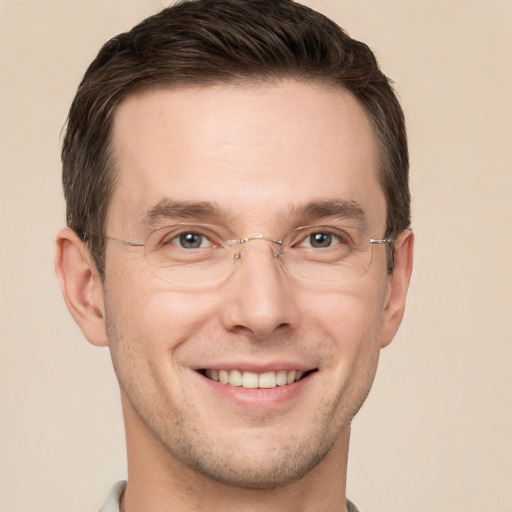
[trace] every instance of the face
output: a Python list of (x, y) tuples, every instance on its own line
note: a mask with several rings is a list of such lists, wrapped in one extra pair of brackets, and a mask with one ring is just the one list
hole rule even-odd
[[(249, 242), (233, 273), (215, 286), (172, 285), (155, 274), (145, 261), (143, 248), (107, 242), (104, 308), (110, 349), (122, 394), (129, 442), (158, 446), (159, 456), (217, 480), (247, 487), (273, 486), (301, 478), (348, 435), (350, 421), (364, 400), (374, 378), (380, 347), (390, 340), (389, 300), (392, 295), (390, 279), (385, 272), (385, 246), (374, 247), (372, 265), (365, 275), (341, 285), (298, 280), (283, 271), (268, 241)], [(216, 86), (152, 91), (128, 98), (116, 112), (113, 135), (114, 156), (120, 173), (109, 208), (106, 235), (125, 240), (144, 240), (151, 230), (179, 222), (219, 224), (241, 238), (259, 233), (278, 240), (288, 231), (304, 224), (329, 224), (345, 214), (333, 211), (332, 204), (356, 204), (371, 237), (383, 237), (386, 220), (386, 203), (377, 178), (378, 161), (376, 144), (365, 112), (348, 92), (288, 81), (250, 86)], [(292, 375), (301, 371), (305, 377), (288, 385), (251, 389), (234, 385), (239, 371), (242, 380), (254, 381), (254, 374)], [(233, 383), (224, 384), (209, 377), (226, 371)]]

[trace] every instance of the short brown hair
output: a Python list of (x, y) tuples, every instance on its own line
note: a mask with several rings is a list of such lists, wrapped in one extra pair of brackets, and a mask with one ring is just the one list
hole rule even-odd
[[(379, 179), (387, 201), (386, 237), (393, 237), (410, 226), (410, 196), (408, 184), (408, 157), (406, 133), (403, 112), (388, 79), (380, 70), (374, 55), (367, 45), (351, 38), (333, 21), (305, 6), (289, 0), (186, 0), (178, 3), (145, 20), (130, 31), (116, 36), (105, 44), (86, 72), (70, 109), (62, 152), (64, 193), (67, 205), (67, 223), (84, 241), (90, 233), (103, 234), (106, 216), (117, 173), (110, 150), (113, 115), (117, 106), (128, 96), (146, 89), (190, 85), (264, 81), (289, 78), (299, 81), (320, 83), (350, 91), (365, 109), (373, 126), (381, 151)], [(104, 238), (95, 236), (88, 239), (92, 258), (100, 274), (104, 276)], [(392, 272), (392, 249), (388, 259), (388, 270)]]

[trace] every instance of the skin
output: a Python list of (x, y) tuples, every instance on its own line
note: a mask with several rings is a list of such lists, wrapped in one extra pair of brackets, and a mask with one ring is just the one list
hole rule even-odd
[[(274, 258), (270, 242), (250, 241), (235, 272), (220, 284), (201, 288), (167, 284), (148, 267), (141, 248), (107, 242), (105, 281), (101, 283), (83, 243), (67, 228), (58, 235), (56, 267), (68, 308), (92, 344), (109, 347), (120, 386), (127, 438), (129, 484), (123, 500), (124, 512), (214, 510), (343, 511), (350, 423), (369, 391), (376, 371), (380, 349), (391, 341), (402, 318), (412, 264), (412, 232), (406, 231), (396, 240), (396, 268), (391, 276), (386, 273), (385, 246), (375, 246), (371, 268), (364, 276), (340, 285), (300, 281), (288, 275)], [(342, 200), (360, 205), (371, 237), (384, 236), (386, 204), (377, 176), (379, 154), (368, 118), (356, 100), (346, 91), (288, 81), (242, 86), (228, 85), (151, 91), (127, 98), (119, 107), (114, 122), (113, 150), (120, 173), (108, 212), (106, 234), (125, 240), (144, 240), (149, 230), (177, 221), (156, 217), (148, 227), (143, 216), (163, 200), (215, 203), (222, 210), (180, 220), (222, 224), (241, 237), (259, 233), (275, 238), (305, 223), (330, 223), (332, 215), (306, 219), (297, 213), (305, 203)], [(251, 393), (210, 381), (196, 370), (206, 368), (237, 368), (261, 371), (281, 367), (316, 371), (283, 393), (283, 388)]]

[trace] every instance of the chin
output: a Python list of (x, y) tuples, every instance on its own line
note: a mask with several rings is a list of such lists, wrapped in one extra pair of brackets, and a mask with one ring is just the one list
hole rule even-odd
[(175, 440), (171, 443), (164, 443), (168, 454), (184, 466), (209, 479), (232, 487), (256, 489), (267, 489), (281, 487), (301, 479), (313, 470), (331, 450), (339, 437), (322, 429), (317, 435), (312, 434), (302, 439), (288, 435), (285, 439), (281, 438), (272, 440), (272, 433), (267, 437), (263, 436), (251, 443), (242, 439), (237, 442), (229, 438), (224, 440), (199, 438)]
[(313, 451), (308, 454), (301, 450), (294, 452), (287, 448), (282, 448), (278, 454), (272, 454), (272, 460), (256, 460), (250, 455), (244, 456), (243, 452), (227, 454), (219, 460), (213, 460), (209, 458), (193, 461), (187, 460), (187, 464), (195, 469), (203, 475), (210, 479), (233, 487), (253, 489), (267, 489), (281, 487), (301, 479), (320, 463), (326, 454)]

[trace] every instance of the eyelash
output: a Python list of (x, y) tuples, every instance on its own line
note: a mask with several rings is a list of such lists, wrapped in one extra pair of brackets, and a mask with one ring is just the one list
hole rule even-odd
[[(167, 234), (159, 243), (159, 248), (168, 245), (172, 245), (182, 249), (190, 250), (195, 249), (204, 249), (222, 246), (222, 241), (220, 237), (212, 233), (208, 233), (200, 229), (196, 229), (192, 228)], [(319, 247), (314, 247), (311, 242), (311, 237), (318, 235), (324, 236), (328, 241), (329, 245), (321, 248), (327, 249), (336, 245), (350, 243), (350, 237), (341, 233), (334, 229), (323, 228), (320, 225), (318, 228), (314, 227), (305, 232), (301, 238), (289, 244), (289, 247), (306, 247), (314, 249)], [(185, 247), (187, 241), (183, 238), (189, 235), (202, 238), (198, 247)], [(203, 246), (204, 241), (209, 241), (208, 247)], [(318, 243), (323, 243), (320, 239)]]

